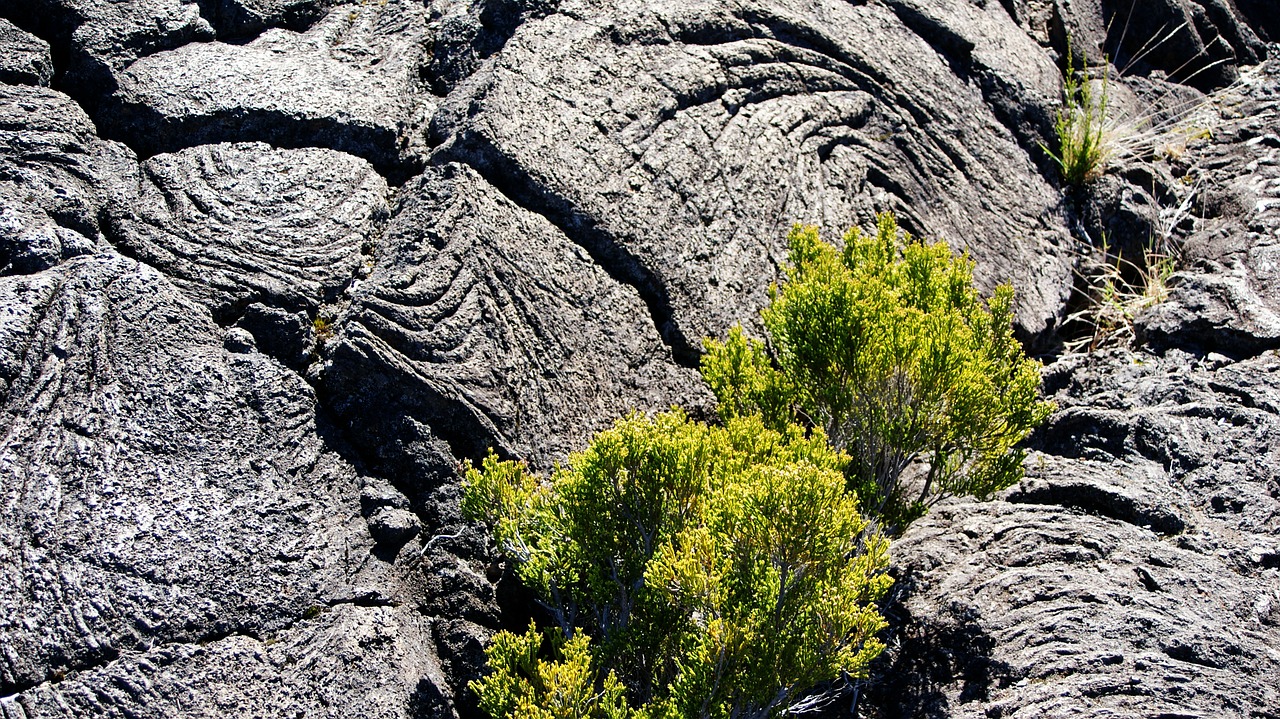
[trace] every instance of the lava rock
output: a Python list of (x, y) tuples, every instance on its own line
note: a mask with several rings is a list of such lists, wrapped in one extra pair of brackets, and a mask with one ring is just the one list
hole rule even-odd
[[(308, 321), (292, 316), (299, 312), (314, 316), (324, 304), (334, 303), (367, 261), (364, 252), (387, 218), (387, 185), (368, 163), (356, 157), (325, 149), (274, 149), (261, 142), (200, 146), (169, 155), (155, 156), (143, 164), (138, 194), (113, 215), (114, 234), (121, 251), (165, 272), (184, 291), (223, 324), (240, 318), (267, 351), (278, 352), (295, 366), (306, 351)], [(289, 316), (273, 316), (272, 306)]]
[(0, 269), (0, 275), (17, 274), (30, 274), (44, 270), (72, 257), (93, 252), (95, 247), (91, 240), (76, 232), (59, 226), (43, 211), (18, 197), (13, 185), (0, 183)]
[(53, 76), (53, 67), (50, 49), (48, 43), (20, 29), (7, 20), (0, 18), (0, 83), (48, 86)]
[(1069, 43), (1078, 59), (1083, 54), (1094, 60), (1107, 56), (1125, 73), (1148, 76), (1157, 74), (1174, 82), (1206, 90), (1228, 86), (1237, 79), (1240, 65), (1260, 62), (1267, 54), (1266, 46), (1245, 17), (1241, 16), (1232, 3), (1224, 0), (1151, 0), (1147, 2), (1112, 3), (1074, 2), (1070, 0), (1053, 0), (1055, 46), (1064, 52)]
[(369, 517), (368, 521), (371, 534), (379, 544), (394, 545), (400, 546), (420, 532), (421, 525), (416, 515), (406, 510), (388, 507), (384, 507), (377, 510)]
[[(431, 169), (401, 191), (399, 203), (378, 248), (376, 264), (369, 278), (353, 291), (351, 307), (327, 356), (322, 382), (335, 410), (354, 430), (352, 439), (380, 457), (379, 469), (390, 476), (423, 478), (442, 470), (455, 482), (454, 465), (440, 455), (481, 458), (490, 446), (546, 469), (629, 409), (661, 410), (675, 403), (705, 403), (708, 397), (691, 370), (677, 366), (634, 289), (617, 281), (545, 218), (527, 211), (502, 196), (468, 166), (448, 165)], [(422, 450), (423, 445), (442, 440), (453, 449)]]
[[(912, 233), (967, 249), (977, 261), (980, 284), (988, 289), (1001, 281), (1016, 281), (1019, 324), (1032, 335), (1059, 321), (1072, 283), (1065, 228), (1054, 216), (1055, 194), (976, 87), (949, 61), (952, 55), (912, 30), (891, 6), (835, 2), (811, 4), (722, 2), (693, 9), (682, 3), (575, 3), (573, 10), (526, 22), (493, 58), (449, 96), (431, 127), (443, 157), (469, 163), (505, 194), (546, 217), (614, 274), (634, 285), (657, 314), (665, 342), (692, 361), (705, 335), (719, 335), (735, 322), (752, 321), (785, 258), (785, 234), (795, 222), (820, 224), (831, 237), (854, 225), (869, 226), (878, 211), (893, 210)], [(1022, 75), (1026, 94), (1049, 98), (1056, 90), (1051, 66), (1041, 54), (995, 59), (1001, 48), (993, 27), (1004, 27), (1006, 37), (1023, 34), (1003, 13), (979, 13), (962, 2), (930, 9), (932, 27), (944, 21), (966, 28), (951, 34), (975, 45), (967, 64), (1004, 71), (1021, 63), (1034, 68)]]
[(176, 716), (326, 716), (340, 706), (343, 715), (387, 719), (427, 716), (451, 717), (452, 696), (441, 678), (441, 663), (435, 653), (431, 622), (410, 609), (343, 604), (316, 610), (313, 617), (280, 630), (257, 635), (236, 633), (199, 643), (170, 643), (123, 656), (110, 666), (74, 673), (56, 684), (42, 685), (23, 694), (21, 708), (4, 707), (4, 711), (25, 711), (27, 716), (52, 717), (108, 716), (120, 714), (157, 719)]
[(284, 28), (300, 32), (304, 31), (321, 18), (335, 5), (341, 4), (340, 0), (209, 0), (203, 4), (203, 14), (209, 18), (217, 33), (220, 40), (249, 37), (253, 37), (269, 28)]
[(342, 587), (355, 569), (350, 556), (371, 543), (357, 514), (341, 508), (356, 506), (358, 490), (352, 469), (324, 447), (315, 427), (313, 397), (308, 386), (261, 354), (226, 354), (221, 330), (156, 271), (108, 251), (71, 259), (41, 274), (0, 277), (0, 371), (6, 388), (0, 413), (7, 439), (0, 453), (0, 500), (3, 511), (0, 611), (0, 690), (7, 694), (33, 687), (60, 673), (102, 666), (122, 655), (170, 642), (194, 642), (235, 632), (259, 634), (283, 628)]
[(1169, 299), (1136, 318), (1136, 329), (1141, 339), (1153, 348), (1182, 347), (1240, 358), (1280, 346), (1280, 224), (1280, 136), (1270, 118), (1280, 107), (1275, 89), (1280, 73), (1280, 58), (1273, 58), (1263, 65), (1243, 72), (1241, 82), (1219, 100), (1224, 110), (1211, 139), (1189, 150), (1186, 162), (1194, 190), (1185, 218), (1192, 227), (1182, 244), (1188, 270), (1170, 277)]
[[(463, 463), (493, 450), (546, 471), (620, 415), (678, 405), (709, 418), (711, 399), (696, 374), (702, 339), (740, 321), (751, 328), (786, 260), (783, 238), (793, 222), (820, 223), (829, 238), (891, 209), (912, 234), (969, 250), (982, 288), (1013, 281), (1021, 334), (1049, 348), (1071, 305), (1081, 241), (1106, 232), (1127, 257), (1139, 258), (1153, 235), (1186, 257), (1165, 301), (1137, 317), (1137, 349), (1058, 358), (1044, 374), (1059, 411), (1032, 439), (1026, 479), (988, 504), (954, 500), (938, 506), (896, 543), (889, 651), (854, 708), (833, 703), (829, 717), (1280, 714), (1280, 535), (1280, 327), (1274, 244), (1280, 228), (1276, 61), (1249, 68), (1275, 30), (1267, 4), (1253, 0), (1156, 0), (1121, 31), (1125, 3), (1066, 0), (709, 0), (700, 3), (581, 0), (0, 0), (0, 233), (0, 712), (4, 717), (274, 715), (479, 717), (468, 683), (482, 674), (485, 642), (502, 627), (523, 630), (538, 609), (483, 527), (461, 516)], [(1064, 188), (1050, 158), (1066, 54), (1136, 58), (1144, 33), (1164, 24), (1171, 39), (1110, 81), (1115, 119), (1205, 128), (1132, 151), (1087, 189)]]
[(1254, 560), (1255, 548), (1272, 545), (1280, 532), (1280, 472), (1280, 360), (1271, 353), (1225, 365), (1197, 363), (1192, 355), (1172, 351), (1164, 357), (1121, 351), (1071, 358), (1050, 369), (1050, 383), (1067, 376), (1054, 395), (1061, 408), (1053, 423), (1038, 433), (1042, 451), (1027, 459), (1027, 479), (992, 503), (957, 502), (941, 506), (913, 525), (893, 547), (898, 594), (887, 610), (896, 621), (894, 644), (868, 694), (881, 716), (1078, 716), (1081, 712), (1242, 714), (1253, 708), (1280, 706), (1280, 658), (1274, 650), (1280, 631), (1267, 621), (1279, 569)]
[(246, 44), (196, 43), (147, 56), (128, 66), (116, 78), (119, 85), (108, 112), (101, 114), (109, 134), (120, 137), (145, 156), (203, 144), (253, 140), (284, 147), (323, 146), (365, 158), (382, 172), (404, 180), (421, 165), (425, 138), (421, 129), (435, 104), (419, 90), (419, 75), (425, 51), (426, 21), (420, 4), (405, 0), (338, 7), (304, 33), (274, 28)]
[(104, 233), (110, 229), (101, 222), (108, 209), (126, 196), (137, 166), (132, 152), (120, 144), (99, 140), (94, 125), (82, 108), (67, 96), (49, 88), (0, 84), (0, 197), (4, 197), (4, 251), (9, 256), (3, 263), (9, 272), (33, 272), (107, 242)]
[(93, 112), (98, 110), (116, 84), (116, 74), (141, 56), (193, 42), (202, 42), (214, 39), (214, 30), (201, 14), (200, 4), (186, 0), (132, 0), (126, 3), (107, 0), (11, 0), (0, 6), (0, 14), (49, 43), (54, 56), (63, 58), (59, 74), (61, 88), (75, 96)]

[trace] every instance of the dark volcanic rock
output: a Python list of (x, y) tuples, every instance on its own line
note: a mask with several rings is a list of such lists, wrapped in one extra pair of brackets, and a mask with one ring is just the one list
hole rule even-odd
[(342, 715), (386, 719), (450, 716), (450, 699), (432, 682), (442, 673), (433, 648), (430, 619), (395, 608), (339, 604), (291, 627), (259, 637), (236, 634), (197, 643), (172, 643), (124, 656), (106, 668), (79, 672), (60, 682), (43, 685), (24, 693), (19, 701), (0, 700), (0, 710), (7, 717), (74, 717), (123, 715), (158, 719), (177, 716), (297, 717)]
[(268, 28), (278, 27), (302, 31), (321, 18), (333, 6), (340, 4), (340, 0), (197, 0), (202, 8), (202, 14), (209, 19), (221, 39), (251, 37)]
[(0, 253), (0, 274), (35, 272), (52, 266), (63, 259), (87, 252), (103, 241), (101, 217), (110, 203), (123, 192), (136, 166), (133, 154), (121, 145), (98, 140), (93, 124), (80, 107), (65, 95), (43, 87), (0, 85)]
[(579, 3), (521, 26), (501, 52), (451, 95), (433, 127), (435, 137), (448, 143), (443, 156), (471, 164), (512, 199), (546, 216), (614, 273), (636, 286), (678, 356), (696, 353), (700, 340), (752, 315), (739, 308), (764, 306), (766, 286), (786, 257), (782, 239), (793, 222), (819, 223), (830, 233), (871, 221), (874, 211), (895, 210), (906, 228), (971, 250), (985, 286), (1016, 279), (1020, 324), (1037, 333), (1057, 320), (1071, 283), (1068, 256), (1058, 244), (1067, 234), (1052, 212), (1058, 199), (966, 73), (1006, 78), (1015, 52), (1022, 67), (1017, 94), (1053, 102), (1059, 77), (1049, 60), (1002, 12), (980, 13), (964, 2), (911, 11), (926, 28), (953, 22), (955, 52), (931, 45), (882, 4), (713, 3), (696, 9), (680, 4)]
[(49, 268), (70, 257), (92, 252), (95, 248), (92, 240), (74, 231), (60, 226), (47, 214), (23, 199), (11, 184), (0, 184), (0, 275), (33, 273)]
[(582, 445), (587, 437), (630, 409), (659, 410), (678, 402), (687, 406), (705, 403), (706, 394), (692, 371), (676, 366), (634, 290), (614, 279), (548, 221), (506, 200), (469, 167), (449, 165), (431, 169), (402, 190), (398, 207), (377, 250), (377, 264), (370, 277), (354, 290), (351, 309), (329, 354), (322, 382), (335, 410), (354, 428), (355, 441), (368, 447), (394, 476), (414, 477), (440, 469), (448, 454), (436, 438), (445, 439), (461, 457), (481, 457), (489, 445), (545, 468)]
[(1240, 357), (1280, 346), (1280, 206), (1280, 127), (1275, 120), (1280, 107), (1280, 59), (1273, 59), (1244, 73), (1241, 82), (1218, 100), (1227, 116), (1215, 129), (1213, 141), (1195, 149), (1187, 155), (1185, 175), (1196, 192), (1186, 218), (1193, 226), (1183, 251), (1194, 268), (1173, 278), (1169, 300), (1139, 318), (1137, 329), (1146, 342), (1155, 347), (1183, 346)]
[(869, 714), (888, 717), (1076, 716), (1109, 713), (1121, 716), (1248, 716), (1251, 710), (1280, 705), (1280, 660), (1273, 648), (1278, 635), (1271, 609), (1278, 600), (1273, 576), (1238, 577), (1238, 567), (1209, 536), (1196, 533), (1173, 545), (1142, 527), (1051, 507), (1014, 507), (998, 503), (944, 509), (921, 521), (898, 546), (898, 573), (908, 600), (890, 610), (904, 627), (894, 638), (900, 647), (868, 693), (879, 709)]
[(1205, 90), (1226, 86), (1235, 80), (1240, 64), (1254, 64), (1266, 57), (1266, 46), (1250, 25), (1243, 21), (1230, 0), (1053, 0), (1053, 39), (1061, 50), (1070, 42), (1077, 56), (1084, 53), (1095, 62), (1104, 57), (1109, 58), (1121, 72), (1136, 75), (1157, 75)]
[(429, 77), (433, 91), (440, 96), (447, 95), (460, 82), (475, 72), (483, 61), (502, 48), (522, 23), (530, 18), (540, 18), (554, 12), (560, 0), (476, 0), (471, 2), (437, 3), (430, 7), (434, 31)]
[[(353, 536), (350, 513), (336, 508), (355, 494), (352, 472), (324, 450), (315, 432), (309, 389), (260, 355), (227, 355), (221, 350), (220, 330), (154, 271), (107, 250), (35, 275), (4, 278), (3, 376), (5, 539), (5, 661), (0, 681), (7, 690), (34, 685), (60, 671), (94, 665), (159, 641), (195, 640), (233, 631), (268, 631), (281, 628), (311, 605), (339, 595), (347, 573), (341, 558)], [(295, 521), (275, 521), (277, 512)]]
[[(1139, 337), (1159, 353), (1122, 351), (1066, 357), (1045, 370), (1045, 385), (1060, 409), (1035, 438), (1025, 480), (990, 504), (958, 502), (942, 507), (912, 527), (894, 548), (900, 593), (889, 609), (895, 624), (892, 646), (860, 710), (865, 716), (902, 717), (1082, 716), (1270, 716), (1280, 707), (1280, 621), (1280, 554), (1280, 359), (1271, 348), (1278, 344), (1272, 247), (1280, 222), (1272, 147), (1277, 89), (1273, 62), (1243, 71), (1239, 85), (1215, 96), (1200, 121), (1215, 129), (1211, 140), (1169, 153), (1171, 171), (1184, 178), (1171, 206), (1162, 208), (1159, 187), (1144, 198), (1155, 205), (1149, 219), (1166, 240), (1182, 238), (1188, 268), (1172, 277), (1170, 297), (1137, 317)], [(1119, 178), (1107, 182), (1123, 192)]]
[(425, 14), (419, 5), (403, 0), (338, 7), (304, 33), (276, 28), (247, 44), (197, 43), (150, 55), (128, 66), (116, 78), (119, 88), (103, 121), (107, 132), (126, 141), (145, 156), (200, 144), (250, 140), (290, 147), (311, 146), (326, 147), (363, 157), (383, 171), (402, 178), (420, 164), (425, 140), (423, 126), (435, 104), (421, 92), (419, 74), (427, 40)]
[(143, 162), (138, 197), (130, 199), (112, 220), (119, 248), (165, 273), (186, 293), (224, 323), (242, 316), (248, 307), (257, 303), (247, 328), (256, 335), (274, 323), (261, 305), (302, 313), (307, 323), (325, 303), (332, 303), (363, 268), (388, 211), (386, 183), (367, 162), (355, 157), (326, 149), (274, 149), (260, 142), (201, 146)]
[(0, 18), (0, 83), (40, 85), (47, 86), (52, 78), (53, 68), (49, 45), (42, 40), (21, 30), (8, 21)]
[(1076, 359), (1050, 368), (1050, 382), (1061, 382), (1059, 415), (1040, 433), (1045, 452), (1030, 456), (1026, 481), (992, 504), (956, 503), (938, 509), (912, 527), (894, 548), (903, 599), (891, 608), (901, 623), (898, 648), (870, 693), (882, 716), (1074, 716), (1111, 712), (1121, 715), (1250, 716), (1250, 711), (1280, 706), (1280, 626), (1273, 609), (1280, 603), (1280, 567), (1273, 558), (1280, 535), (1280, 360), (1271, 353), (1246, 361), (1197, 363), (1178, 353), (1165, 358), (1122, 352)]
[(401, 717), (419, 712), (414, 695), (439, 708), (450, 691), (432, 648), (430, 621), (408, 605), (400, 585), (369, 555), (375, 548), (359, 511), (359, 485), (354, 470), (334, 453), (318, 431), (311, 388), (262, 354), (223, 352), (220, 329), (157, 272), (106, 250), (37, 274), (0, 278), (0, 348), (0, 424), (6, 427), (0, 457), (3, 516), (0, 570), (0, 691), (6, 716), (27, 716), (259, 714), (265, 707), (310, 713), (335, 705), (354, 715)]
[(51, 43), (53, 54), (63, 65), (58, 68), (62, 87), (94, 107), (114, 88), (116, 73), (141, 56), (189, 43), (214, 39), (213, 29), (200, 13), (200, 6), (189, 0), (132, 0), (123, 3), (110, 0), (3, 0), (0, 4), (0, 15)]
[[(1035, 439), (1026, 479), (991, 503), (950, 502), (916, 524), (898, 544), (891, 650), (853, 711), (832, 709), (833, 716), (1269, 716), (1280, 714), (1280, 348), (1278, 74), (1258, 38), (1276, 39), (1270, 4), (1256, 0), (868, 0), (653, 2), (581, 0), (0, 0), (0, 716), (477, 716), (467, 682), (481, 675), (485, 640), (503, 624), (521, 629), (536, 610), (477, 526), (461, 519), (459, 463), (495, 450), (547, 469), (624, 412), (679, 405), (706, 414), (710, 400), (695, 371), (702, 336), (754, 321), (785, 258), (784, 235), (793, 222), (820, 223), (829, 237), (891, 209), (911, 232), (969, 249), (983, 287), (1014, 281), (1021, 330), (1047, 347), (1068, 309), (1080, 237), (1103, 235), (1134, 257), (1155, 237), (1185, 253), (1168, 301), (1138, 317), (1139, 350), (1060, 358), (1044, 375), (1061, 408)], [(1051, 143), (1068, 35), (1075, 53), (1132, 65), (1110, 83), (1116, 121), (1193, 130), (1136, 146), (1084, 192), (1062, 187), (1040, 143)], [(1153, 32), (1169, 37), (1135, 63)]]

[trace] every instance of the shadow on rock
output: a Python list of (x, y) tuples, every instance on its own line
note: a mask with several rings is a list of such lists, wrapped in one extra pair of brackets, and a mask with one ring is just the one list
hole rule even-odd
[(990, 688), (1008, 685), (1012, 672), (1009, 664), (991, 657), (997, 642), (982, 628), (978, 609), (956, 600), (926, 616), (913, 616), (905, 605), (915, 586), (912, 575), (899, 576), (883, 611), (890, 624), (885, 637), (888, 648), (873, 668), (871, 678), (865, 682), (851, 712), (845, 716), (872, 717), (877, 719), (949, 717), (953, 714), (946, 688), (960, 686), (959, 703), (987, 700)]

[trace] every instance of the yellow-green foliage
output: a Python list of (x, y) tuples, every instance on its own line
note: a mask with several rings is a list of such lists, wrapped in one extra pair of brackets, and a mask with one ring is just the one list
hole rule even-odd
[[(467, 475), (463, 511), (492, 525), (501, 548), (517, 561), (518, 576), (538, 593), (559, 624), (554, 632), (565, 644), (560, 657), (538, 657), (537, 636), (502, 633), (490, 653), (490, 674), (472, 686), (492, 717), (557, 716), (622, 717), (778, 717), (802, 692), (843, 673), (858, 676), (883, 648), (874, 635), (885, 625), (874, 604), (887, 589), (887, 542), (869, 528), (843, 478), (849, 457), (831, 448), (820, 431), (807, 434), (795, 426), (771, 430), (756, 416), (731, 417), (724, 427), (708, 427), (674, 411), (649, 419), (634, 415), (618, 422), (548, 478), (533, 477), (521, 464), (489, 458)], [(552, 706), (584, 706), (596, 702), (579, 714), (558, 713)]]
[[(1004, 284), (984, 303), (972, 285), (972, 262), (941, 244), (919, 244), (899, 230), (892, 215), (884, 214), (872, 236), (855, 228), (845, 235), (842, 250), (820, 241), (816, 227), (797, 227), (789, 234), (790, 262), (783, 285), (771, 289), (772, 305), (762, 313), (772, 352), (736, 327), (724, 342), (708, 341), (702, 369), (725, 419), (756, 415), (779, 431), (796, 422), (816, 427), (853, 458), (846, 472), (868, 515), (900, 530), (941, 498), (953, 495), (987, 497), (1021, 478), (1023, 453), (1014, 447), (1049, 414), (1053, 405), (1039, 400), (1038, 363), (1027, 359), (1012, 333), (1012, 288)], [(910, 488), (902, 479), (910, 466), (921, 469)]]
[(589, 638), (581, 633), (561, 645), (553, 658), (542, 658), (542, 636), (532, 623), (524, 635), (507, 632), (500, 632), (486, 650), (490, 672), (477, 686), (480, 698), (480, 708), (493, 717), (520, 717), (524, 719), (645, 719), (649, 715), (628, 709), (624, 689), (612, 672), (606, 674), (598, 689), (589, 649)]

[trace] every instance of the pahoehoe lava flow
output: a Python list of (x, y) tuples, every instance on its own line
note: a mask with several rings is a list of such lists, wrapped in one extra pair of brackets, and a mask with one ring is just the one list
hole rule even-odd
[[(0, 0), (0, 717), (322, 716), (480, 718), (474, 692), (488, 638), (537, 614), (482, 527), (462, 519), (460, 468), (491, 450), (548, 471), (621, 416), (679, 407), (711, 418), (714, 401), (697, 373), (704, 341), (740, 323), (753, 335), (786, 259), (785, 233), (796, 223), (819, 225), (827, 238), (891, 210), (912, 234), (968, 252), (981, 290), (1013, 282), (1017, 335), (1044, 358), (1043, 388), (1058, 410), (1029, 440), (1025, 479), (988, 501), (947, 500), (894, 541), (887, 652), (823, 717), (1280, 716), (1280, 50), (1275, 14), (1264, 0), (281, 0)], [(1105, 79), (1115, 152), (1105, 172), (1080, 188), (1064, 183), (1050, 155), (1066, 69), (1084, 65)], [(1152, 248), (1171, 255), (1158, 299), (1125, 316), (1126, 341), (1082, 353), (1078, 316), (1100, 279), (1100, 251), (1153, 270)]]

